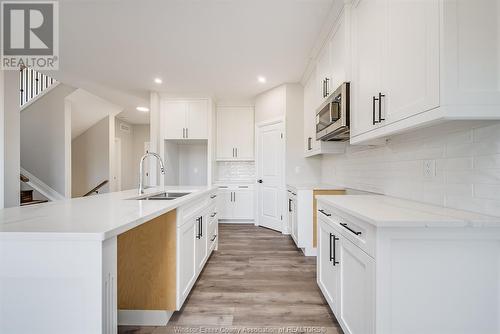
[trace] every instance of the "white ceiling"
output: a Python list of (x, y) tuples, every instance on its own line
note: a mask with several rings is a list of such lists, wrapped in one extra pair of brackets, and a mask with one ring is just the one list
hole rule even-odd
[(123, 110), (119, 107), (112, 104), (107, 101), (88, 92), (82, 89), (77, 89), (65, 98), (71, 102), (71, 135), (72, 139), (76, 138), (101, 120), (109, 115), (116, 115)]
[[(60, 0), (60, 70), (53, 74), (59, 81), (86, 89), (124, 107), (129, 119), (133, 117), (137, 105), (148, 105), (150, 89), (176, 94), (208, 94), (220, 100), (247, 100), (268, 89), (282, 83), (299, 81), (307, 65), (311, 51), (332, 6), (334, 0), (147, 0), (140, 1), (93, 0)], [(257, 83), (257, 75), (263, 75), (268, 79), (266, 84)], [(162, 77), (163, 85), (153, 84), (154, 77)]]

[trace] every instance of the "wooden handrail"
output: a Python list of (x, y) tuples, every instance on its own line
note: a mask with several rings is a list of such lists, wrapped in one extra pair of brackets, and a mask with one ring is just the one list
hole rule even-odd
[(29, 178), (22, 174), (20, 174), (20, 180), (25, 183), (29, 182)]
[(98, 185), (91, 190), (82, 196), (84, 197), (88, 196), (94, 193), (95, 192), (99, 191), (98, 190), (109, 182), (109, 180), (105, 180), (103, 181)]

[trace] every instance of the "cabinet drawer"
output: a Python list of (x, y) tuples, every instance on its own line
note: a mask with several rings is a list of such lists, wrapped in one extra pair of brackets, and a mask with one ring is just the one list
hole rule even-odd
[(342, 211), (320, 202), (318, 204), (318, 216), (321, 216), (346, 238), (370, 255), (371, 257), (375, 257), (375, 242), (376, 230), (374, 226), (368, 223), (358, 219)]

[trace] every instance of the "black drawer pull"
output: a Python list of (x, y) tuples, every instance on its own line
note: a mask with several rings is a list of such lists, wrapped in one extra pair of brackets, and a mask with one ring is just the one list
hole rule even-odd
[(217, 212), (214, 212), (210, 217), (212, 218), (216, 216)]
[(216, 239), (217, 235), (215, 234), (211, 239), (211, 241), (214, 241)]
[(211, 194), (210, 199), (213, 199), (217, 197), (217, 195), (212, 195)]
[(342, 226), (351, 232), (356, 235), (361, 235), (362, 233), (363, 232), (358, 232), (354, 230), (349, 227), (348, 226), (346, 223), (340, 223), (341, 227)]
[(323, 209), (319, 209), (321, 210), (317, 210), (326, 216), (329, 217), (332, 215), (328, 213), (326, 213)]

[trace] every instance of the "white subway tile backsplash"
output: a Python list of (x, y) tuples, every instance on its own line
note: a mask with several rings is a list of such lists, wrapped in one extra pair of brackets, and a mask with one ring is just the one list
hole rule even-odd
[(250, 181), (255, 179), (255, 166), (254, 162), (248, 162), (233, 161), (231, 162), (217, 162), (217, 181), (223, 182), (242, 181)]
[[(346, 155), (324, 156), (322, 162), (322, 182), (342, 185), (361, 190), (377, 192), (389, 195), (444, 206), (500, 216), (500, 123), (483, 122), (473, 123), (456, 123), (419, 131), (409, 134), (396, 136), (387, 141), (386, 145), (375, 147), (348, 147)], [(436, 172), (435, 176), (424, 176), (424, 160), (435, 160)]]

